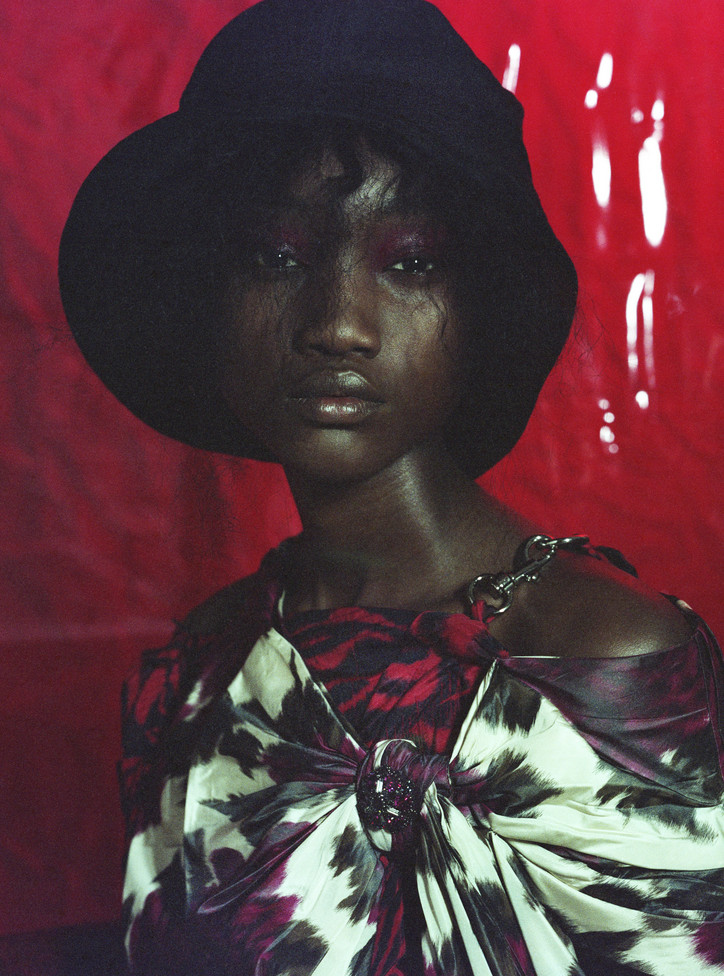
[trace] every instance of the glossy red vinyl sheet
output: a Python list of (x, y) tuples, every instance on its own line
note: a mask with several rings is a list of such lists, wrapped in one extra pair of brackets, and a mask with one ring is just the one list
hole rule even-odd
[[(0, 933), (114, 918), (120, 906), (121, 828), (115, 789), (119, 684), (144, 645), (166, 640), (172, 621), (223, 583), (254, 569), (263, 551), (298, 526), (284, 480), (276, 467), (215, 457), (180, 446), (148, 430), (114, 401), (84, 364), (65, 328), (54, 278), (58, 240), (72, 198), (92, 165), (122, 136), (174, 108), (192, 67), (209, 38), (245, 5), (238, 0), (131, 0), (121, 5), (101, 0), (6, 0), (0, 13), (0, 182), (3, 206), (0, 236), (3, 462), (0, 538), (2, 617), (0, 644), (5, 682), (0, 724), (3, 746), (0, 803)], [(722, 389), (724, 378), (722, 315), (722, 164), (721, 51), (724, 31), (719, 0), (642, 0), (612, 4), (606, 0), (441, 0), (439, 7), (526, 107), (525, 131), (535, 178), (550, 220), (577, 264), (582, 291), (575, 333), (518, 448), (485, 479), (502, 498), (530, 515), (552, 534), (588, 533), (595, 542), (620, 547), (652, 585), (685, 598), (723, 635)]]

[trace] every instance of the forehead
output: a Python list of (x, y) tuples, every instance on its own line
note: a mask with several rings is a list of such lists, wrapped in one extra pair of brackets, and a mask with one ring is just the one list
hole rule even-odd
[(362, 145), (353, 161), (343, 161), (333, 150), (325, 150), (318, 159), (307, 164), (292, 177), (284, 193), (282, 206), (304, 214), (336, 213), (349, 221), (374, 216), (398, 215), (404, 213), (419, 212), (420, 207), (412, 207), (404, 201), (400, 193), (400, 168), (390, 161), (372, 153)]

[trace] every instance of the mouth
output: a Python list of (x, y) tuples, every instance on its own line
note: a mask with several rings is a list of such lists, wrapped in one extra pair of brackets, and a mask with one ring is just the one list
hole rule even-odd
[(353, 426), (361, 422), (378, 410), (383, 403), (382, 399), (369, 381), (353, 371), (314, 373), (294, 385), (288, 397), (290, 402), (303, 418), (314, 425), (336, 427)]

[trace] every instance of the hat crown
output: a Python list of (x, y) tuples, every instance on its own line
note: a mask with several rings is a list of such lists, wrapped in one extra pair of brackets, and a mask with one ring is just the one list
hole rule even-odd
[(247, 118), (294, 118), (310, 115), (367, 116), (371, 122), (407, 122), (442, 132), (483, 126), (499, 153), (502, 144), (521, 144), (523, 110), (516, 98), (504, 89), (437, 8), (426, 0), (282, 0), (261, 0), (233, 19), (208, 45), (193, 73), (180, 102), (181, 111), (215, 118), (235, 111)]

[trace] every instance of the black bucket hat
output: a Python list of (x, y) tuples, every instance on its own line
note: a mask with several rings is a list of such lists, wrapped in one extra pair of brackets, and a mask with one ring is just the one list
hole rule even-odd
[(463, 174), (466, 180), (492, 183), (513, 233), (522, 228), (520, 287), (530, 295), (525, 310), (505, 323), (504, 335), (480, 335), (486, 350), (456, 421), (451, 447), (460, 464), (472, 474), (481, 474), (509, 451), (523, 431), (543, 383), (567, 338), (576, 303), (576, 276), (569, 257), (551, 229), (534, 188), (522, 135), (523, 107), (496, 80), (433, 4), (420, 0), (262, 0), (231, 21), (208, 45), (193, 73), (176, 111), (124, 139), (94, 168), (76, 197), (61, 240), (59, 263), (61, 294), (69, 325), (89, 365), (123, 404), (157, 431), (194, 446), (244, 457), (273, 460), (259, 443), (240, 427), (221, 397), (212, 370), (199, 367), (199, 352), (206, 344), (196, 316), (183, 317), (175, 288), (203, 272), (195, 249), (199, 208), (191, 203), (202, 198), (211, 172), (235, 152), (253, 156), (258, 132), (269, 125), (311, 125), (340, 121), (395, 132), (442, 170)]

